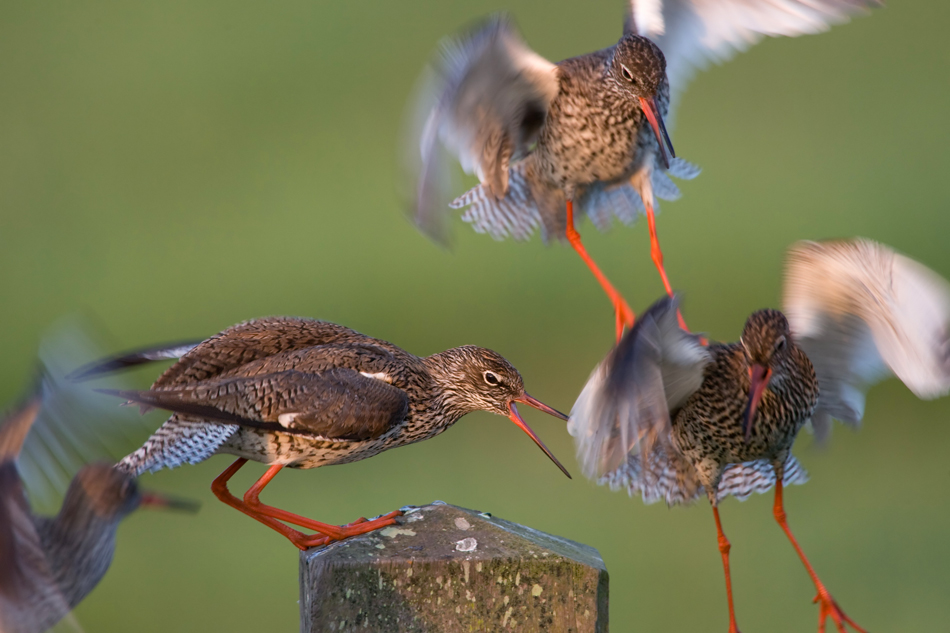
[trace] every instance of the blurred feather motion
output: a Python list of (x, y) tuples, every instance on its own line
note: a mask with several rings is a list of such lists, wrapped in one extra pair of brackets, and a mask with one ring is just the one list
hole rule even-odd
[[(92, 454), (101, 454), (102, 446), (94, 446), (80, 406), (68, 422), (65, 406), (71, 399), (58, 388), (64, 385), (50, 372), (43, 372), (32, 394), (22, 403), (10, 411), (0, 425), (0, 633), (39, 633), (57, 625), (99, 583), (111, 564), (118, 523), (133, 510), (145, 505), (194, 510), (196, 504), (138, 490), (134, 477), (115, 469), (109, 462), (83, 463), (71, 481), (62, 479), (63, 474), (82, 460), (82, 449), (91, 449)], [(54, 517), (36, 516), (30, 506), (25, 488), (45, 494), (66, 492), (61, 507)], [(21, 463), (29, 461), (31, 474), (21, 473)], [(69, 463), (60, 463), (65, 456)]]
[(790, 452), (799, 430), (811, 420), (820, 438), (827, 435), (833, 417), (855, 425), (862, 418), (867, 387), (889, 375), (896, 375), (920, 398), (934, 398), (950, 392), (950, 285), (934, 272), (880, 244), (861, 239), (843, 241), (798, 243), (789, 250), (784, 288), (784, 313), (762, 309), (749, 317), (739, 343), (702, 345), (700, 338), (679, 329), (676, 319), (677, 300), (666, 298), (655, 303), (594, 372), (574, 406), (568, 428), (575, 441), (585, 475), (653, 502), (662, 499), (671, 505), (693, 501), (704, 491), (713, 507), (726, 576), (731, 631), (736, 631), (728, 559), (729, 544), (719, 524), (718, 501), (729, 495), (742, 498), (776, 487), (774, 515), (803, 561), (818, 591), (821, 628), (829, 615), (842, 632), (846, 623), (863, 632), (843, 613), (814, 572), (787, 526), (782, 500), (783, 485), (805, 482), (807, 476)]
[[(676, 157), (666, 126), (691, 75), (710, 61), (722, 62), (765, 36), (794, 36), (821, 31), (879, 3), (875, 0), (631, 0), (621, 40), (607, 48), (553, 64), (530, 49), (506, 18), (496, 17), (468, 35), (442, 43), (440, 58), (424, 73), (412, 112), (403, 158), (412, 184), (412, 215), (418, 227), (438, 242), (448, 242), (447, 209), (467, 208), (461, 217), (477, 231), (497, 238), (527, 239), (538, 228), (546, 241), (556, 236), (567, 239), (595, 275), (615, 307), (618, 335), (634, 321), (632, 311), (585, 251), (574, 225), (574, 203), (579, 215), (587, 215), (600, 230), (608, 229), (614, 218), (631, 225), (642, 213), (647, 216), (652, 256), (667, 293), (672, 295), (655, 227), (656, 197), (673, 200), (681, 194), (668, 175), (687, 180), (698, 175), (699, 169)], [(466, 172), (477, 174), (481, 184), (456, 198), (448, 156), (456, 158)]]

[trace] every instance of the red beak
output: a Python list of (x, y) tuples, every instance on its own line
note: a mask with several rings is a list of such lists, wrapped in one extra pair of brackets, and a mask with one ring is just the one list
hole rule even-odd
[(515, 401), (521, 402), (565, 421), (569, 420), (567, 416), (548, 406), (528, 395), (524, 394), (523, 396), (509, 403), (509, 408), (510, 412), (509, 419), (525, 432), (559, 468), (568, 478), (572, 478), (570, 474), (567, 470), (550, 451), (535, 433), (524, 421), (521, 417), (515, 405)]
[[(657, 139), (661, 152), (664, 168), (669, 170), (670, 166), (670, 156), (675, 157), (675, 153), (663, 121), (656, 104), (655, 98), (648, 99), (641, 97), (639, 99), (641, 107), (649, 122)], [(669, 149), (669, 155), (667, 152), (667, 146)]]
[(200, 503), (195, 501), (167, 496), (151, 491), (144, 491), (140, 493), (140, 507), (148, 507), (166, 509), (179, 510), (193, 513), (197, 512), (200, 507)]
[(772, 370), (759, 364), (754, 364), (749, 368), (750, 382), (749, 400), (745, 412), (742, 425), (745, 441), (748, 442), (750, 438), (752, 424), (754, 420), (756, 412), (772, 374)]

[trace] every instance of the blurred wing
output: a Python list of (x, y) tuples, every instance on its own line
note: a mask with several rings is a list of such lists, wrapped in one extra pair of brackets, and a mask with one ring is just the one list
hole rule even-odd
[(443, 43), (440, 60), (427, 73), (413, 109), (415, 129), (407, 141), (418, 158), (409, 157), (415, 189), (413, 204), (414, 222), (431, 237), (444, 243), (447, 238), (445, 218), (451, 196), (446, 185), (448, 176), (446, 151), (457, 158), (467, 173), (474, 172), (496, 197), (502, 197), (508, 189), (508, 169), (511, 162), (527, 154), (559, 89), (557, 67), (532, 51), (505, 17), (496, 15), (471, 35)]
[(696, 336), (680, 329), (677, 320), (678, 299), (665, 297), (651, 306), (602, 363), (595, 369), (572, 409), (568, 430), (575, 439), (578, 457), (586, 476), (596, 479), (624, 464), (627, 454), (636, 449), (647, 457), (656, 443), (666, 446), (671, 423), (670, 417), (702, 383), (704, 369), (711, 361), (711, 355)]
[(648, 37), (658, 45), (665, 55), (671, 91), (671, 100), (668, 117), (672, 119), (680, 95), (695, 72), (704, 68), (711, 62), (722, 63), (760, 41), (765, 36), (783, 36), (792, 37), (826, 31), (833, 25), (848, 21), (851, 16), (865, 12), (870, 8), (882, 4), (877, 0), (630, 0), (626, 31)]
[(826, 432), (830, 417), (857, 424), (863, 416), (865, 392), (869, 386), (890, 374), (897, 375), (919, 398), (930, 399), (945, 395), (950, 391), (950, 284), (931, 270), (883, 245), (864, 239), (832, 242), (800, 242), (791, 248), (787, 257), (784, 296), (785, 313), (799, 344), (813, 363), (819, 380), (820, 398), (813, 422), (819, 435)]
[(408, 412), (408, 398), (405, 392), (381, 380), (365, 376), (355, 370), (338, 368), (318, 374), (313, 374), (292, 370), (249, 377), (229, 378), (207, 381), (180, 389), (139, 391), (108, 391), (140, 404), (203, 418), (210, 421), (342, 441), (359, 441), (377, 438), (405, 419)]
[(114, 400), (92, 391), (67, 379), (66, 375), (75, 368), (102, 354), (100, 345), (94, 342), (89, 330), (73, 322), (62, 324), (45, 336), (40, 348), (41, 381), (38, 387), (39, 408), (20, 451), (17, 464), (24, 486), (29, 494), (34, 510), (41, 513), (55, 511), (70, 482), (82, 466), (94, 461), (114, 461), (135, 449), (148, 435), (150, 430), (142, 420), (130, 411), (117, 408)]

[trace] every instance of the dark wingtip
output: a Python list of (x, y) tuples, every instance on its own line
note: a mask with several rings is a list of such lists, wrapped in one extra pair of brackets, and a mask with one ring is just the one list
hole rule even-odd
[(152, 362), (177, 359), (198, 345), (202, 341), (185, 341), (181, 342), (127, 352), (88, 363), (67, 374), (66, 379), (75, 382), (81, 382), (97, 378), (101, 376), (129, 369)]

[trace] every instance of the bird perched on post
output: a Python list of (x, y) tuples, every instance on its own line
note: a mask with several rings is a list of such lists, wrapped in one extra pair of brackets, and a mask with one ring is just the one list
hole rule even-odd
[(846, 623), (863, 632), (838, 606), (811, 566), (788, 527), (783, 502), (783, 485), (805, 482), (806, 475), (790, 450), (804, 424), (811, 422), (819, 436), (826, 436), (833, 417), (855, 425), (863, 418), (865, 389), (889, 374), (897, 375), (919, 398), (934, 398), (950, 392), (950, 285), (927, 268), (875, 242), (860, 240), (797, 244), (788, 252), (783, 311), (759, 310), (748, 318), (738, 343), (703, 345), (699, 338), (680, 329), (676, 316), (677, 299), (665, 298), (654, 304), (595, 371), (574, 406), (569, 424), (586, 475), (652, 502), (663, 499), (670, 505), (691, 502), (704, 491), (713, 508), (726, 579), (731, 633), (736, 631), (728, 556), (730, 545), (722, 530), (717, 505), (728, 494), (743, 498), (775, 488), (774, 516), (798, 553), (816, 587), (820, 611), (820, 631), (829, 615), (842, 633)]
[[(567, 417), (526, 394), (519, 372), (495, 351), (473, 346), (458, 347), (422, 359), (390, 343), (364, 335), (342, 326), (317, 320), (278, 317), (253, 320), (232, 327), (190, 349), (146, 391), (112, 392), (147, 408), (158, 407), (175, 413), (140, 449), (121, 460), (119, 467), (133, 475), (202, 461), (219, 452), (239, 457), (211, 486), (220, 500), (283, 534), (301, 550), (394, 524), (397, 511), (372, 521), (361, 520), (347, 526), (328, 525), (261, 503), (258, 495), (283, 467), (307, 469), (362, 460), (388, 449), (435, 437), (468, 413), (483, 410), (507, 416), (527, 434), (565, 474), (569, 474), (522, 419), (515, 403), (522, 403), (563, 419)], [(240, 500), (229, 493), (226, 482), (250, 459), (270, 465), (266, 472)], [(162, 357), (160, 348), (107, 360), (76, 371), (75, 378), (90, 378), (116, 368), (137, 364), (145, 356)], [(316, 535), (305, 535), (282, 522), (313, 530)]]
[[(870, 0), (631, 0), (623, 35), (614, 46), (552, 64), (528, 48), (508, 19), (496, 16), (468, 36), (446, 42), (418, 97), (406, 155), (413, 186), (411, 207), (415, 223), (434, 240), (447, 242), (446, 209), (469, 207), (462, 216), (477, 232), (526, 240), (539, 227), (545, 240), (565, 237), (595, 275), (615, 308), (617, 336), (634, 322), (633, 312), (586, 252), (575, 226), (575, 215), (588, 215), (597, 227), (606, 231), (614, 217), (629, 225), (643, 212), (647, 218), (653, 259), (667, 294), (672, 294), (655, 225), (656, 198), (677, 199), (680, 191), (667, 175), (691, 180), (700, 170), (676, 157), (665, 124), (693, 72), (710, 61), (723, 61), (764, 36), (793, 36), (820, 31), (877, 2)], [(459, 160), (466, 172), (476, 174), (482, 183), (453, 200), (446, 153)]]
[(191, 508), (191, 504), (139, 490), (133, 477), (117, 470), (107, 463), (91, 463), (82, 467), (69, 485), (60, 511), (53, 518), (34, 515), (26, 498), (17, 464), (24, 443), (33, 441), (34, 437), (27, 438), (38, 416), (42, 416), (47, 396), (41, 388), (8, 414), (0, 425), (0, 631), (7, 633), (40, 633), (49, 629), (69, 614), (101, 580), (111, 564), (119, 521), (140, 506)]

